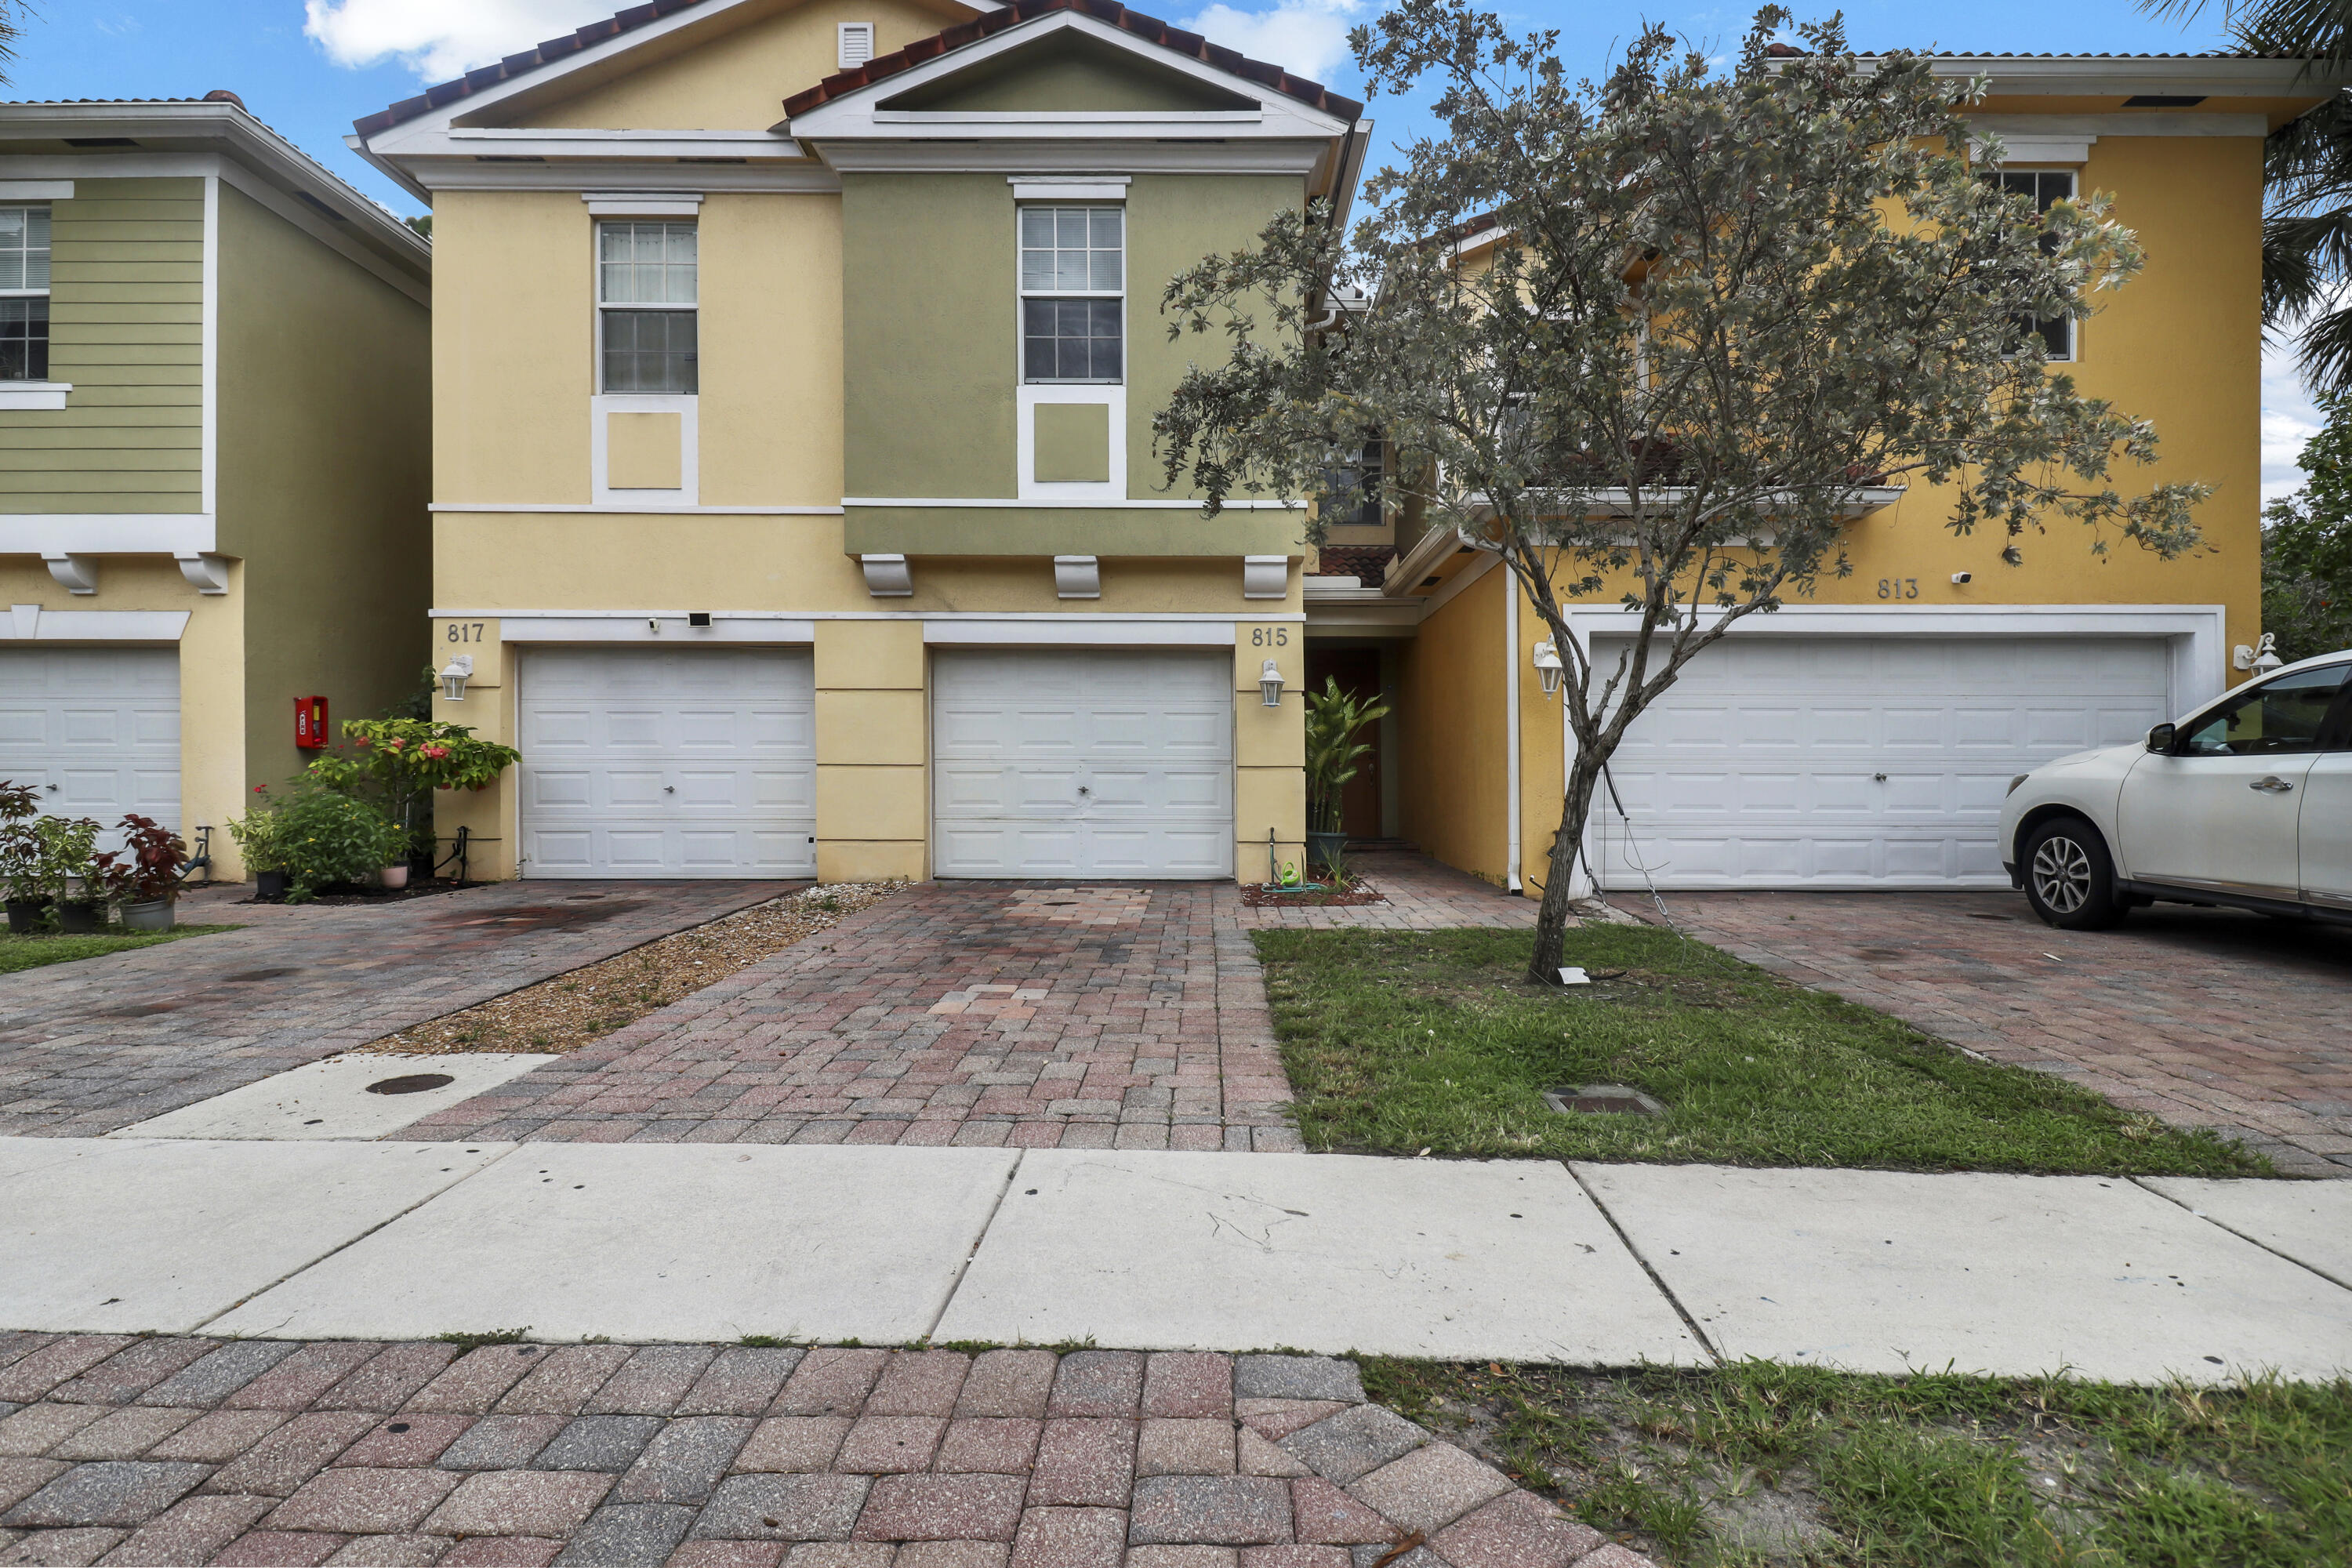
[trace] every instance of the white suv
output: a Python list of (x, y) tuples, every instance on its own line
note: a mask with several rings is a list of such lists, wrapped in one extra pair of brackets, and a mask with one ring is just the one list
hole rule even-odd
[(2132, 909), (2160, 900), (2244, 908), (2281, 915), (2352, 921), (2352, 649), (2291, 665), (2234, 689), (2178, 722), (2156, 725), (2145, 742), (2063, 756), (2012, 781), (2000, 820), (2004, 865), (2040, 918), (2054, 927), (2080, 930), (2111, 927)]

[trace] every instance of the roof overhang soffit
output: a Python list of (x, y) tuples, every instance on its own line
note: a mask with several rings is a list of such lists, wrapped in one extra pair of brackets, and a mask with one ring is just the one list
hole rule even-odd
[[(865, 86), (850, 89), (773, 129), (803, 139), (833, 142), (943, 138), (968, 142), (975, 136), (1055, 139), (1066, 137), (1159, 139), (1173, 134), (1252, 140), (1336, 137), (1349, 131), (1350, 123), (1249, 79), (1159, 47), (1084, 13), (1055, 10)], [(1255, 102), (1255, 110), (1225, 110), (1041, 113), (881, 110), (877, 105), (1039, 41), (1068, 28), (1150, 64)]]

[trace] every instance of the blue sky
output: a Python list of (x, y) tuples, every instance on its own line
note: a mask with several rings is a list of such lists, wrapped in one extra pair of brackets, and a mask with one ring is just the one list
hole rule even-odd
[[(192, 97), (223, 86), (236, 91), (253, 111), (362, 191), (404, 215), (417, 205), (342, 146), (352, 120), (458, 72), (612, 12), (607, 0), (36, 0), (38, 12), (26, 17), (8, 98)], [(1922, 0), (1871, 0), (1846, 8), (1849, 31), (1859, 47), (1922, 47), (1987, 52), (2198, 50), (2221, 43), (2219, 0), (2190, 26), (2152, 19), (2128, 0), (1978, 0), (1962, 14)], [(1377, 9), (1372, 0), (1201, 0), (1144, 5), (1221, 42), (1359, 94), (1361, 84), (1346, 61), (1345, 31)], [(1734, 43), (1751, 12), (1736, 6), (1644, 11), (1564, 0), (1506, 12), (1515, 27), (1558, 29), (1563, 58), (1580, 70), (1596, 70), (1647, 16), (1709, 44)], [(2290, 368), (2273, 353), (2264, 380), (2263, 458), (2266, 493), (2294, 488), (2294, 456), (2318, 424)], [(1424, 124), (1406, 101), (1372, 104), (1385, 139)], [(778, 99), (805, 83), (778, 83)]]

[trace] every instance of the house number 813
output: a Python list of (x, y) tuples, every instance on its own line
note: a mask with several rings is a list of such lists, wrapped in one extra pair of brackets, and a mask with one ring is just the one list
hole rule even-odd
[(1882, 600), (1897, 599), (1916, 599), (1919, 595), (1918, 578), (1887, 578), (1877, 580), (1877, 597)]

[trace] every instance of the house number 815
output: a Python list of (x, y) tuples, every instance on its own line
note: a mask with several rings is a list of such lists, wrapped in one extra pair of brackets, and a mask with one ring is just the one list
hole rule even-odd
[(1252, 644), (1258, 647), (1287, 645), (1287, 627), (1253, 627), (1252, 632)]
[(1919, 595), (1918, 578), (1889, 578), (1877, 580), (1877, 597), (1882, 600), (1897, 599), (1916, 599)]

